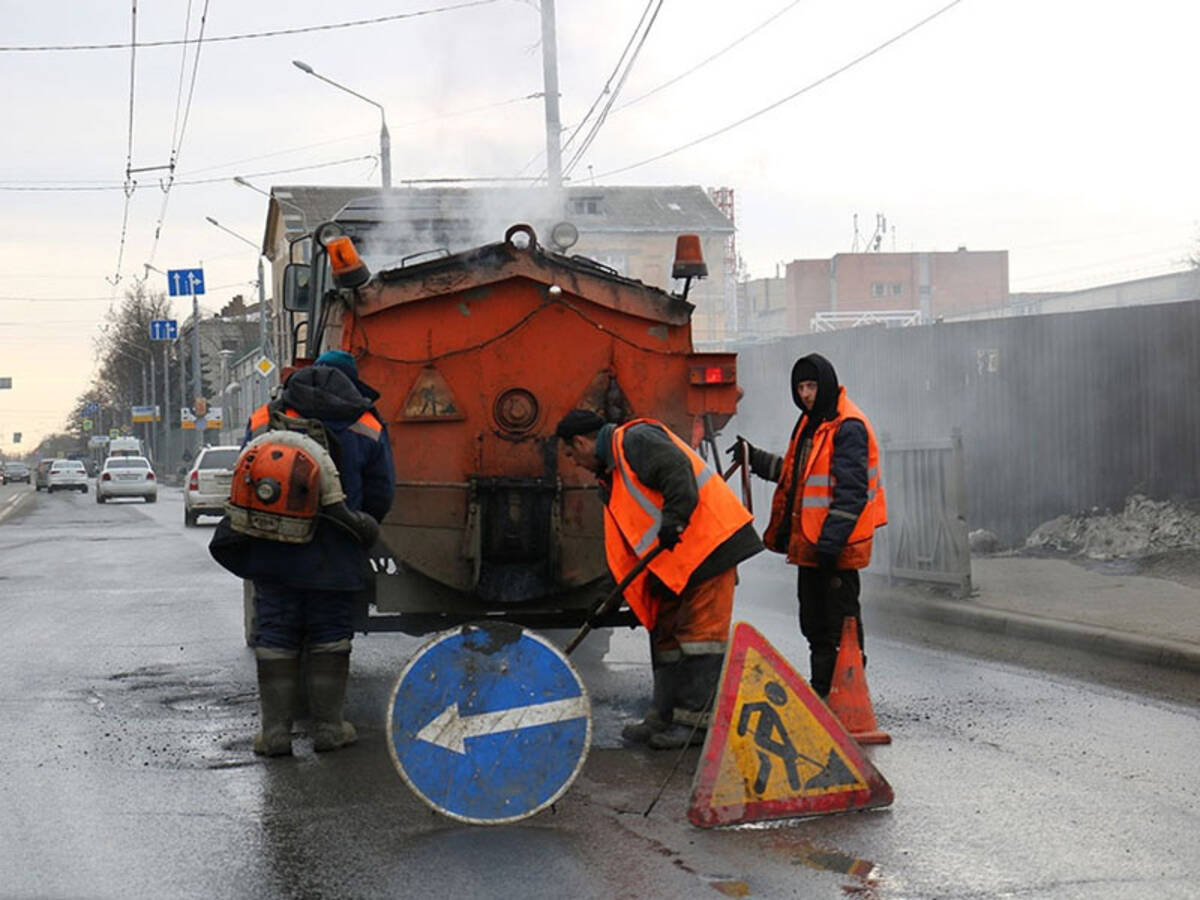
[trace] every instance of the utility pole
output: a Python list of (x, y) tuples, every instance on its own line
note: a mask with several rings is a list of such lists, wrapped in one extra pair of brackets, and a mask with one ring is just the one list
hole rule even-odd
[(541, 0), (541, 14), (547, 159), (548, 185), (556, 195), (562, 188), (561, 130), (556, 47), (556, 29), (554, 0)]
[(156, 402), (157, 387), (156, 383), (155, 362), (152, 350), (147, 350), (150, 376), (150, 390), (149, 405), (151, 409), (151, 420), (147, 425), (147, 445), (153, 455), (157, 455), (157, 424), (154, 420), (154, 410)]
[(200, 362), (200, 346), (198, 301), (194, 293), (192, 299), (193, 334), (192, 339), (192, 370), (194, 398), (200, 398), (202, 394), (202, 386)]

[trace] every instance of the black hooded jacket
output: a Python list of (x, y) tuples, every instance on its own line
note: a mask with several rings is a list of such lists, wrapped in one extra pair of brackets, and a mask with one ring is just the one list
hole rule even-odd
[[(347, 506), (381, 520), (391, 507), (395, 480), (392, 456), (386, 427), (377, 439), (351, 428), (363, 413), (369, 410), (379, 394), (360, 382), (356, 383), (341, 371), (331, 366), (310, 366), (293, 373), (284, 387), (279, 402), (305, 418), (320, 419), (331, 441), (330, 452), (338, 468)], [(322, 590), (355, 591), (367, 586), (367, 550), (337, 525), (321, 520), (311, 542), (304, 544), (290, 544), (249, 537), (238, 539), (235, 549), (217, 560), (240, 577), (279, 584), (285, 587)], [(233, 536), (224, 520), (213, 540)]]
[[(868, 436), (865, 424), (857, 419), (847, 419), (838, 427), (833, 444), (832, 473), (834, 485), (830, 509), (817, 544), (818, 555), (836, 557), (844, 547), (868, 499)], [(794, 462), (797, 473), (802, 470), (810, 452), (813, 434), (820, 423), (836, 418), (839, 383), (833, 365), (820, 354), (813, 353), (797, 360), (792, 369), (790, 381), (790, 396), (802, 413), (792, 432), (793, 437), (799, 429), (801, 436)], [(769, 481), (780, 482), (784, 458), (753, 447), (750, 456), (751, 471)], [(812, 411), (806, 410), (800, 402), (796, 389), (803, 376), (814, 367), (817, 374), (818, 393)], [(799, 478), (793, 478), (786, 509), (794, 509), (799, 489)], [(790, 515), (784, 519), (781, 538), (786, 546), (792, 519)]]

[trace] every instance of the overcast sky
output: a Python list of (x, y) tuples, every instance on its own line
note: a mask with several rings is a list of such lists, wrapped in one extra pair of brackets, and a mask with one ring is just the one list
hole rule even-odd
[[(1195, 62), (1200, 4), (1171, 0), (1108, 4), (1073, 0), (966, 0), (842, 74), (726, 133), (649, 164), (606, 176), (721, 129), (823, 78), (935, 12), (950, 0), (666, 0), (611, 115), (572, 177), (611, 184), (694, 184), (736, 188), (739, 249), (754, 276), (772, 275), (778, 262), (851, 250), (854, 214), (867, 234), (881, 212), (891, 225), (884, 250), (1008, 249), (1012, 291), (1067, 289), (1179, 270), (1200, 235)], [(30, 449), (42, 435), (59, 427), (93, 372), (93, 340), (108, 304), (150, 263), (162, 269), (204, 265), (211, 310), (239, 291), (254, 296), (255, 250), (204, 221), (208, 215), (257, 243), (263, 232), (266, 198), (231, 181), (237, 173), (258, 184), (377, 184), (378, 111), (292, 67), (293, 58), (385, 105), (392, 132), (393, 179), (538, 174), (545, 137), (542, 101), (524, 98), (542, 89), (539, 18), (534, 0), (494, 0), (462, 10), (374, 25), (244, 40), (213, 40), (233, 35), (352, 21), (459, 4), (465, 0), (257, 0), (253, 3), (210, 0), (189, 108), (196, 45), (138, 48), (134, 64), (132, 166), (164, 166), (178, 143), (176, 185), (165, 199), (155, 172), (141, 173), (129, 204), (124, 250), (120, 251), (130, 107), (130, 49), (17, 52), (12, 47), (130, 42), (132, 4), (118, 0), (4, 2), (0, 57), (4, 130), (0, 142), (0, 376), (13, 377), (14, 390), (0, 392), (0, 449)], [(646, 0), (557, 0), (563, 123), (576, 122), (596, 98), (634, 29)], [(137, 9), (138, 42), (170, 41), (196, 35), (204, 0), (142, 0)], [(638, 103), (619, 108), (696, 65), (779, 12), (773, 22), (713, 62)]]

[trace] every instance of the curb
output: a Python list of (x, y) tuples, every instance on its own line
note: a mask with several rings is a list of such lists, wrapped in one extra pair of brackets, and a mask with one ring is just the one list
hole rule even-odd
[(1191, 643), (1128, 633), (1072, 621), (1053, 619), (988, 607), (972, 605), (970, 601), (947, 601), (919, 598), (900, 592), (890, 592), (886, 602), (892, 605), (903, 605), (910, 612), (922, 618), (975, 628), (984, 631), (1064, 645), (1106, 655), (1168, 668), (1200, 672), (1200, 646)]
[(3, 504), (0, 504), (0, 523), (2, 523), (13, 514), (31, 498), (37, 495), (35, 491), (25, 491), (25, 492), (17, 494)]

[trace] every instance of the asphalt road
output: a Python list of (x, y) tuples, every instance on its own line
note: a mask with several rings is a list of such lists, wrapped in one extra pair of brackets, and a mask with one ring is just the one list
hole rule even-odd
[[(868, 752), (897, 794), (890, 809), (788, 822), (768, 828), (699, 830), (685, 820), (695, 749), (671, 778), (675, 756), (619, 748), (620, 720), (638, 711), (650, 681), (644, 633), (617, 631), (601, 661), (585, 652), (580, 667), (594, 701), (595, 743), (581, 777), (553, 808), (518, 824), (489, 828), (462, 825), (430, 811), (406, 789), (387, 755), (384, 711), (396, 675), (422, 641), (389, 633), (356, 639), (348, 715), (360, 724), (361, 742), (346, 751), (318, 756), (300, 739), (295, 758), (262, 762), (249, 749), (256, 718), (253, 658), (242, 641), (241, 585), (210, 562), (204, 547), (212, 528), (184, 529), (180, 491), (166, 488), (152, 507), (129, 501), (97, 505), (92, 494), (37, 494), (0, 524), (0, 612), (7, 627), (0, 662), (0, 895), (7, 897), (564, 897), (686, 897), (701, 896), (942, 898), (1010, 896), (1068, 898), (1191, 898), (1196, 892), (1193, 861), (1200, 855), (1200, 792), (1191, 773), (1200, 716), (1195, 702), (1138, 689), (1139, 680), (1098, 683), (1083, 671), (1003, 657), (1002, 648), (959, 648), (952, 632), (931, 640), (927, 627), (905, 629), (881, 613), (868, 622), (869, 673), (876, 714), (895, 742)], [(736, 615), (751, 621), (805, 672), (786, 568), (766, 559), (744, 570)], [(668, 785), (649, 815), (643, 815), (663, 781)]]

